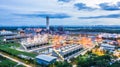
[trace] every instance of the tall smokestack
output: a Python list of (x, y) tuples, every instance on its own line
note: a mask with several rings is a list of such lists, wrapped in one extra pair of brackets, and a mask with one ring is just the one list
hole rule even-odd
[(47, 15), (46, 20), (46, 29), (49, 30), (49, 17)]

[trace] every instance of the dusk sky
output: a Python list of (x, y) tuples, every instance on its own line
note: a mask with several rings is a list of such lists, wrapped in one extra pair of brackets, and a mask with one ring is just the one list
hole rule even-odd
[(120, 0), (0, 0), (0, 26), (17, 26), (26, 25), (24, 26), (33, 25), (45, 25), (45, 17), (48, 16), (50, 17), (50, 25), (84, 25), (120, 25)]

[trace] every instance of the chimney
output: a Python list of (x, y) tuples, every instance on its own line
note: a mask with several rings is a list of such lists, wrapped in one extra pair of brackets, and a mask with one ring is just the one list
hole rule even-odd
[(46, 20), (46, 28), (49, 32), (49, 17), (47, 15)]

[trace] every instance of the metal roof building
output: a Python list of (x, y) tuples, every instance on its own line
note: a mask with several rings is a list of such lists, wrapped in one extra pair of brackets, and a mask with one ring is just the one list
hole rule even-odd
[(52, 56), (41, 54), (43, 55), (40, 55), (36, 56), (37, 63), (44, 65), (48, 65), (56, 61), (57, 58)]
[(53, 54), (52, 52), (53, 56), (59, 57), (63, 60), (67, 60), (74, 57), (78, 56), (83, 48), (82, 45), (73, 44), (71, 45), (63, 46), (57, 49), (53, 49)]

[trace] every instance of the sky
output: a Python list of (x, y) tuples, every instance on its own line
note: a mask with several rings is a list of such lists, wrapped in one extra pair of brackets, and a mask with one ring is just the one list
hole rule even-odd
[(120, 0), (0, 0), (0, 26), (31, 26), (45, 25), (46, 23), (45, 17), (48, 16), (50, 17), (50, 25), (71, 25), (69, 26), (73, 25), (77, 26), (86, 25), (120, 25)]

